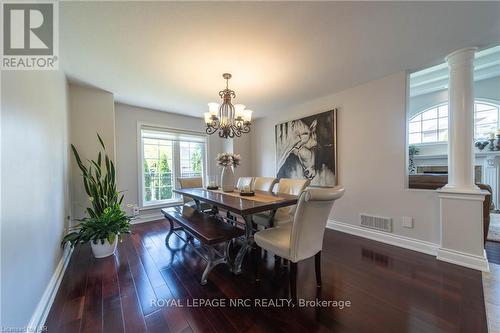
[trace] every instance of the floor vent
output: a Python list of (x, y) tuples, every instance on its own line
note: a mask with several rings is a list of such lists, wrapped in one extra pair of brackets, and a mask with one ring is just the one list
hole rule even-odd
[(383, 231), (388, 232), (392, 232), (392, 219), (387, 217), (372, 216), (370, 215), (362, 214), (360, 215), (361, 219), (361, 226), (363, 226), (369, 228)]

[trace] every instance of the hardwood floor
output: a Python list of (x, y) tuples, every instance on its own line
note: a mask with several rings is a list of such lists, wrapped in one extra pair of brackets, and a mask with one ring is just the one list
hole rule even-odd
[[(201, 286), (199, 282), (205, 263), (190, 250), (173, 254), (165, 246), (164, 239), (168, 229), (167, 221), (157, 221), (133, 226), (133, 233), (121, 243), (115, 257), (94, 260), (88, 245), (76, 248), (47, 320), (48, 332), (131, 332), (354, 332), (487, 332), (481, 277), (480, 272), (438, 261), (434, 257), (330, 230), (326, 231), (322, 256), (322, 289), (317, 292), (314, 273), (314, 257), (298, 264), (298, 297), (310, 300), (317, 298), (324, 300), (350, 301), (351, 307), (326, 308), (228, 307), (205, 307), (186, 307), (188, 300), (192, 303), (194, 299), (269, 299), (286, 298), (288, 294), (288, 275), (284, 269), (274, 269), (274, 258), (262, 259), (261, 284), (255, 285), (253, 261), (250, 255), (245, 259), (243, 275), (235, 276), (223, 265), (216, 267), (209, 276), (207, 285)], [(180, 299), (185, 307), (165, 306), (160, 300)]]

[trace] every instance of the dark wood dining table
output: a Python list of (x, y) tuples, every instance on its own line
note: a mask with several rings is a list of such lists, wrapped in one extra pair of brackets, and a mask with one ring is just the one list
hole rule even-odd
[(238, 252), (233, 265), (233, 272), (237, 274), (241, 273), (241, 267), (244, 256), (251, 249), (253, 242), (253, 230), (252, 215), (258, 213), (269, 211), (270, 226), (272, 224), (272, 220), (278, 208), (294, 205), (298, 202), (298, 196), (289, 194), (268, 192), (264, 191), (256, 191), (254, 196), (242, 196), (239, 191), (229, 192), (224, 192), (220, 190), (210, 190), (203, 188), (188, 188), (184, 189), (175, 189), (173, 192), (192, 198), (196, 205), (197, 209), (201, 211), (201, 201), (211, 205), (242, 217), (245, 223), (245, 233), (243, 245)]

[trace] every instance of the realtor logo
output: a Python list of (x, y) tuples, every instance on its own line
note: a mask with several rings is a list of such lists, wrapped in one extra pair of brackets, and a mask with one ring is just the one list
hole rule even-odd
[(57, 29), (57, 3), (53, 2), (39, 2), (35, 3), (19, 2), (14, 3), (2, 3), (3, 30), (2, 39), (3, 54), (2, 63), (2, 69), (19, 70), (46, 69), (50, 70), (57, 69)]

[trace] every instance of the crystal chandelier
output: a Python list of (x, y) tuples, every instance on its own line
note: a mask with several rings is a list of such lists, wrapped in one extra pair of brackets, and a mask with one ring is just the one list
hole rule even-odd
[(204, 113), (204, 117), (207, 128), (206, 129), (206, 134), (213, 134), (218, 131), (220, 138), (229, 138), (240, 137), (242, 133), (250, 133), (252, 110), (245, 109), (246, 106), (242, 104), (237, 104), (233, 106), (231, 102), (232, 98), (235, 98), (235, 91), (228, 89), (228, 82), (232, 75), (228, 73), (224, 73), (222, 76), (226, 81), (226, 88), (218, 93), (222, 100), (222, 104), (216, 103), (208, 103), (209, 111)]

